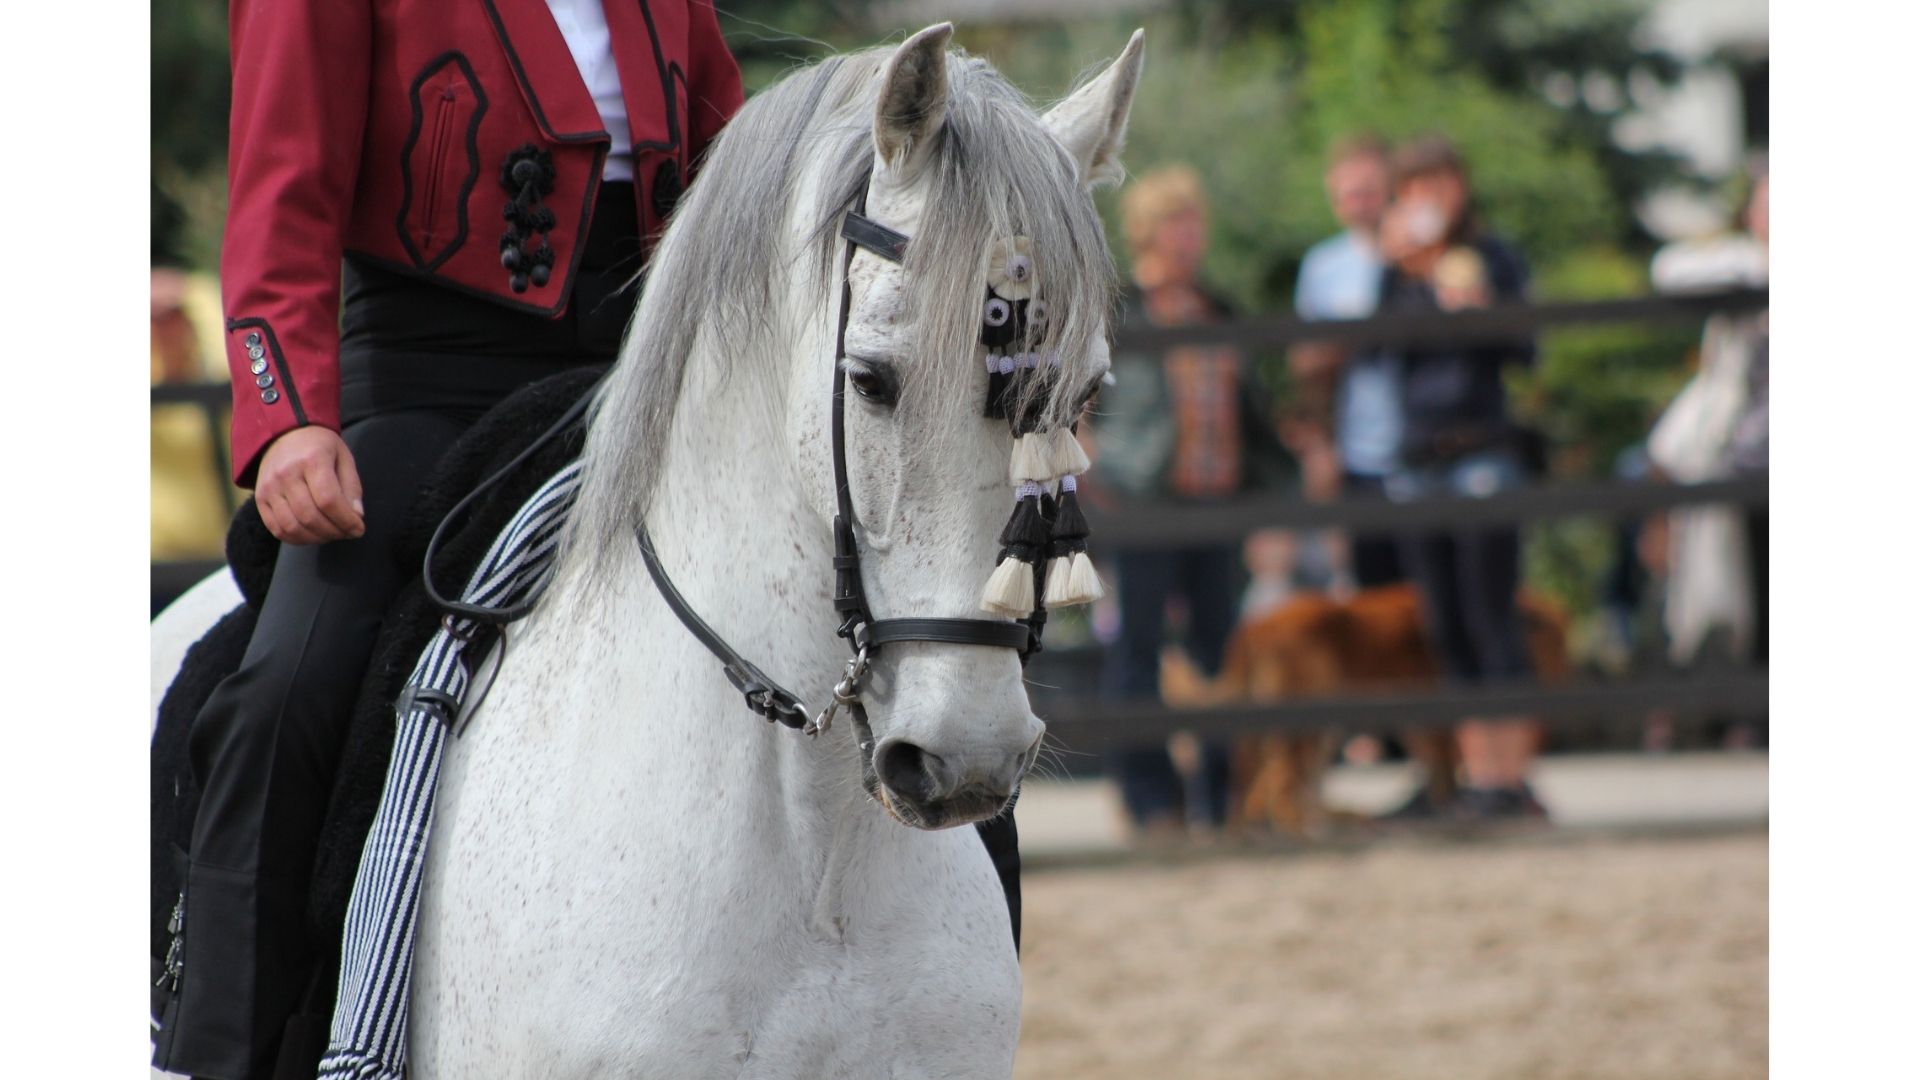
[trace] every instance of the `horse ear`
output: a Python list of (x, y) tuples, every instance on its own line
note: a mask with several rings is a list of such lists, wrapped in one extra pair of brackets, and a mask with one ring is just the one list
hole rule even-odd
[(910, 172), (945, 120), (948, 93), (946, 47), (954, 29), (951, 23), (941, 23), (919, 31), (903, 43), (887, 63), (882, 75), (882, 87), (876, 106), (874, 133), (875, 152), (882, 166), (902, 175)]
[(1119, 160), (1131, 103), (1142, 71), (1144, 55), (1144, 29), (1137, 29), (1120, 56), (1103, 72), (1041, 117), (1046, 130), (1074, 157), (1083, 180), (1090, 188), (1121, 181), (1124, 171)]

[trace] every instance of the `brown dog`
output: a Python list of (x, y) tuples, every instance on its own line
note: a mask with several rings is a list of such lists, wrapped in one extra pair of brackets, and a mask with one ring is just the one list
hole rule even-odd
[[(1362, 591), (1346, 602), (1320, 594), (1304, 594), (1240, 625), (1229, 642), (1220, 677), (1208, 681), (1183, 654), (1171, 651), (1162, 659), (1162, 696), (1171, 706), (1200, 707), (1237, 702), (1270, 702), (1359, 690), (1377, 692), (1431, 686), (1439, 681), (1440, 669), (1424, 631), (1417, 592), (1410, 583)], [(1269, 825), (1300, 837), (1321, 833), (1330, 819), (1320, 793), (1324, 775), (1338, 744), (1338, 732), (1261, 734), (1242, 738), (1234, 750), (1231, 819), (1241, 825)], [(1556, 604), (1523, 590), (1519, 604), (1538, 678), (1549, 682), (1567, 674), (1566, 617)], [(1452, 797), (1458, 756), (1450, 730), (1439, 728), (1404, 733), (1411, 752), (1426, 765), (1432, 796), (1442, 802)]]

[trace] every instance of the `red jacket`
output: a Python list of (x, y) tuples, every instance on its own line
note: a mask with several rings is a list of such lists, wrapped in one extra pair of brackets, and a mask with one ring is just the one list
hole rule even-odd
[[(554, 318), (565, 312), (610, 139), (545, 0), (231, 0), (232, 82), (228, 216), (221, 257), (228, 357), (234, 377), (233, 459), (237, 483), (251, 487), (262, 451), (277, 435), (308, 423), (339, 429), (338, 320), (343, 250), (529, 312)], [(645, 234), (654, 236), (705, 147), (744, 100), (737, 66), (722, 40), (710, 0), (603, 0), (634, 145), (634, 183)]]

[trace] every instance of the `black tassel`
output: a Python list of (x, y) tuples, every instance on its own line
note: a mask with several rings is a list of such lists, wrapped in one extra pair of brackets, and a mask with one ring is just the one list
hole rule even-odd
[(999, 537), (999, 542), (1007, 549), (1026, 549), (1030, 554), (1022, 556), (1027, 562), (1039, 557), (1050, 540), (1051, 530), (1042, 509), (1038, 490), (1029, 494), (1024, 492), (1017, 500), (1015, 508)]
[(1053, 519), (1048, 545), (1048, 557), (1052, 558), (1084, 551), (1090, 531), (1088, 523), (1078, 503), (1077, 487), (1072, 477), (1063, 480)]
[(1056, 606), (1090, 603), (1104, 595), (1104, 589), (1087, 555), (1089, 527), (1078, 503), (1076, 477), (1063, 477), (1046, 553), (1046, 573), (1041, 592), (1036, 595), (1041, 602)]
[(1005, 401), (1009, 386), (1009, 375), (1001, 370), (1002, 354), (990, 353), (987, 359), (989, 374), (988, 388), (984, 416), (994, 419), (1005, 419), (1007, 414)]
[(1014, 511), (1000, 535), (1001, 549), (996, 559), (994, 573), (989, 580), (980, 605), (986, 610), (1018, 619), (1027, 618), (1038, 604), (1043, 585), (1040, 564), (1048, 533), (1048, 525), (1041, 510), (1039, 485), (1028, 484), (1021, 487)]

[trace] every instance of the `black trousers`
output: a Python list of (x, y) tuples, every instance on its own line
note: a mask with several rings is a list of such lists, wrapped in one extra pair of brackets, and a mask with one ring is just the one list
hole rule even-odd
[(348, 256), (345, 272), (341, 346), (343, 435), (362, 481), (366, 531), (360, 539), (281, 549), (266, 600), (242, 665), (215, 690), (190, 731), (190, 760), (203, 795), (190, 842), (180, 992), (156, 1039), (155, 1065), (169, 1071), (218, 1078), (273, 1077), (277, 1060), (310, 1067), (323, 1050), (333, 1004), (330, 986), (305, 1003), (315, 961), (305, 931), (310, 875), (351, 712), (383, 616), (417, 566), (401, 566), (397, 555), (416, 495), (445, 451), (485, 410), (521, 387), (572, 366), (610, 363), (637, 295), (632, 280), (639, 267), (638, 217), (630, 185), (606, 184), (601, 191), (569, 309), (557, 320), (531, 316)]
[[(378, 415), (350, 425), (342, 432), (363, 480), (366, 531), (362, 537), (315, 546), (283, 546), (257, 626), (241, 667), (216, 689), (192, 728), (189, 754), (203, 797), (194, 825), (186, 890), (183, 977), (173, 1023), (162, 1032), (154, 1063), (170, 1071), (221, 1078), (270, 1076), (283, 1034), (299, 1009), (314, 967), (306, 935), (305, 911), (313, 859), (350, 713), (383, 616), (414, 567), (400, 565), (397, 551), (416, 492), (465, 426), (462, 421), (430, 410)], [(331, 1002), (320, 1015), (299, 1017), (297, 1042), (324, 1036)]]
[[(1390, 533), (1372, 533), (1356, 532), (1349, 536), (1350, 567), (1356, 586), (1363, 589), (1392, 585), (1407, 580), (1408, 576), (1403, 564), (1401, 539)], [(1345, 498), (1385, 499), (1385, 479), (1379, 475), (1343, 473), (1342, 488)]]
[[(1234, 546), (1206, 546), (1166, 550), (1124, 550), (1117, 555), (1120, 636), (1107, 657), (1101, 677), (1108, 697), (1158, 700), (1160, 689), (1160, 660), (1167, 602), (1176, 594), (1184, 599), (1187, 611), (1186, 649), (1195, 663), (1209, 678), (1218, 675), (1237, 615), (1240, 558)], [(1108, 753), (1106, 765), (1118, 784), (1126, 811), (1136, 826), (1167, 820), (1223, 825), (1227, 811), (1230, 753), (1226, 744), (1210, 740), (1201, 746), (1200, 776), (1189, 791), (1163, 745), (1132, 747)]]
[(1520, 534), (1515, 527), (1490, 527), (1419, 536), (1407, 540), (1402, 555), (1420, 589), (1425, 618), (1446, 673), (1456, 681), (1471, 683), (1526, 677), (1533, 669), (1516, 600), (1520, 577)]

